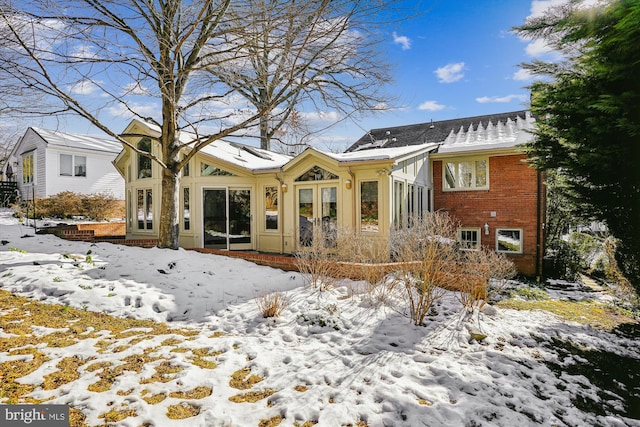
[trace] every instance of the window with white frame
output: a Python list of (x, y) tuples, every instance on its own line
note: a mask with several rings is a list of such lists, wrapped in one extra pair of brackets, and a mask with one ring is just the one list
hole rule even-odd
[(184, 187), (183, 190), (183, 227), (185, 231), (190, 230), (190, 187)]
[(481, 159), (457, 160), (443, 161), (443, 191), (461, 190), (488, 189), (488, 167), (489, 163), (486, 157)]
[(404, 182), (398, 181), (394, 181), (393, 193), (394, 207), (394, 226), (397, 228), (403, 227), (405, 224), (405, 189)]
[[(152, 176), (152, 163), (151, 158), (142, 154), (137, 154), (138, 166), (138, 179), (151, 178)], [(138, 142), (137, 147), (141, 152), (151, 153), (152, 146), (150, 138), (145, 137)]]
[(460, 244), (462, 250), (480, 250), (480, 227), (463, 227), (458, 229), (458, 240)]
[(379, 206), (378, 181), (364, 181), (360, 183), (360, 228), (361, 232), (379, 232)]
[(278, 186), (267, 186), (264, 188), (265, 208), (265, 230), (278, 230), (279, 226), (279, 218), (278, 199), (279, 193)]
[(137, 208), (138, 230), (153, 230), (153, 198), (151, 189), (137, 189)]
[(81, 156), (66, 154), (60, 154), (60, 176), (65, 176), (86, 177), (86, 156)]
[(496, 251), (506, 253), (523, 253), (523, 234), (521, 229), (496, 229)]
[(34, 183), (35, 173), (35, 169), (34, 152), (29, 152), (31, 153), (26, 153), (22, 155), (22, 180), (23, 184), (27, 184)]

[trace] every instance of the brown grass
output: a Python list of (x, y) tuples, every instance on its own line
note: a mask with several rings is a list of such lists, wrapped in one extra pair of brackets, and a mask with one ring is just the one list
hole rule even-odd
[(163, 401), (167, 398), (167, 394), (163, 392), (164, 393), (159, 393), (149, 396), (143, 396), (143, 400), (144, 400), (149, 404), (154, 405), (159, 403)]
[(191, 390), (175, 392), (170, 393), (169, 397), (175, 398), (186, 399), (201, 399), (210, 396), (212, 393), (212, 387), (199, 386)]
[(269, 397), (278, 391), (270, 389), (266, 389), (261, 391), (252, 391), (242, 394), (235, 395), (230, 397), (229, 400), (235, 403), (254, 403)]
[(258, 427), (275, 427), (279, 426), (283, 419), (283, 418), (280, 414), (269, 419), (263, 419), (259, 421)]
[(236, 389), (243, 390), (249, 389), (259, 382), (263, 381), (263, 378), (256, 375), (248, 376), (251, 372), (250, 368), (247, 367), (239, 370), (233, 373), (229, 382), (230, 386)]
[(541, 310), (550, 312), (565, 320), (589, 325), (603, 330), (610, 331), (623, 324), (637, 322), (632, 316), (622, 313), (610, 306), (595, 302), (589, 301), (547, 300), (531, 300), (510, 299), (497, 302), (498, 307), (520, 310)]
[(122, 410), (112, 410), (108, 412), (102, 414), (97, 417), (100, 418), (104, 418), (106, 423), (113, 423), (118, 422), (124, 419), (130, 417), (134, 417), (138, 415), (134, 409), (124, 409)]
[(181, 402), (181, 403), (174, 405), (169, 406), (167, 410), (167, 417), (171, 419), (183, 419), (192, 417), (198, 415), (200, 412), (200, 407), (194, 405), (186, 402)]

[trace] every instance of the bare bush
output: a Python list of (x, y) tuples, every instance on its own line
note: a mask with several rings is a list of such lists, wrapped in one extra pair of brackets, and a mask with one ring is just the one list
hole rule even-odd
[(503, 254), (495, 252), (483, 246), (479, 251), (464, 251), (465, 279), (462, 284), (461, 292), (459, 294), (460, 301), (467, 312), (473, 312), (475, 308), (481, 309), (491, 297), (502, 290), (506, 286), (508, 281), (516, 275), (516, 271), (515, 264)]
[(339, 270), (335, 257), (335, 233), (329, 232), (319, 227), (314, 227), (312, 236), (306, 240), (306, 246), (295, 253), (296, 265), (299, 272), (303, 273), (303, 280), (309, 285), (322, 291), (328, 290), (334, 287), (338, 280)]
[(422, 325), (425, 318), (436, 301), (442, 298), (447, 289), (454, 289), (460, 285), (456, 282), (464, 272), (464, 268), (461, 262), (461, 253), (456, 242), (457, 224), (445, 212), (425, 213), (422, 217), (412, 217), (411, 227), (394, 231), (391, 246), (393, 258), (398, 261), (399, 272), (396, 276), (404, 284), (405, 296), (408, 303), (412, 321), (417, 325)]
[(279, 317), (285, 309), (289, 306), (291, 301), (289, 296), (281, 292), (274, 292), (270, 293), (266, 293), (256, 298), (256, 303), (261, 313), (264, 318)]
[(346, 230), (338, 234), (336, 258), (341, 271), (341, 275), (356, 280), (364, 281), (366, 293), (371, 297), (372, 302), (377, 303), (388, 301), (395, 288), (396, 282), (388, 279), (390, 257), (389, 244), (389, 238), (375, 237), (350, 230)]

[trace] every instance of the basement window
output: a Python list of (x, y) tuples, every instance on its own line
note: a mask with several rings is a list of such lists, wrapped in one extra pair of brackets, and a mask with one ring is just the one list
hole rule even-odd
[(497, 252), (510, 253), (523, 253), (522, 230), (520, 229), (496, 229), (496, 248)]

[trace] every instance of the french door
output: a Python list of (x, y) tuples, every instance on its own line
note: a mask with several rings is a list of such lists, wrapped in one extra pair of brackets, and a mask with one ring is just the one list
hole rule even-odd
[(334, 245), (337, 237), (337, 215), (338, 211), (337, 192), (337, 186), (329, 184), (317, 184), (313, 185), (305, 185), (297, 187), (297, 229), (298, 231), (297, 242), (299, 248), (309, 247), (313, 244), (314, 238), (320, 235), (323, 236), (326, 245)]
[(252, 249), (251, 198), (251, 190), (244, 188), (213, 188), (203, 190), (203, 247), (209, 248), (233, 250), (246, 249)]

